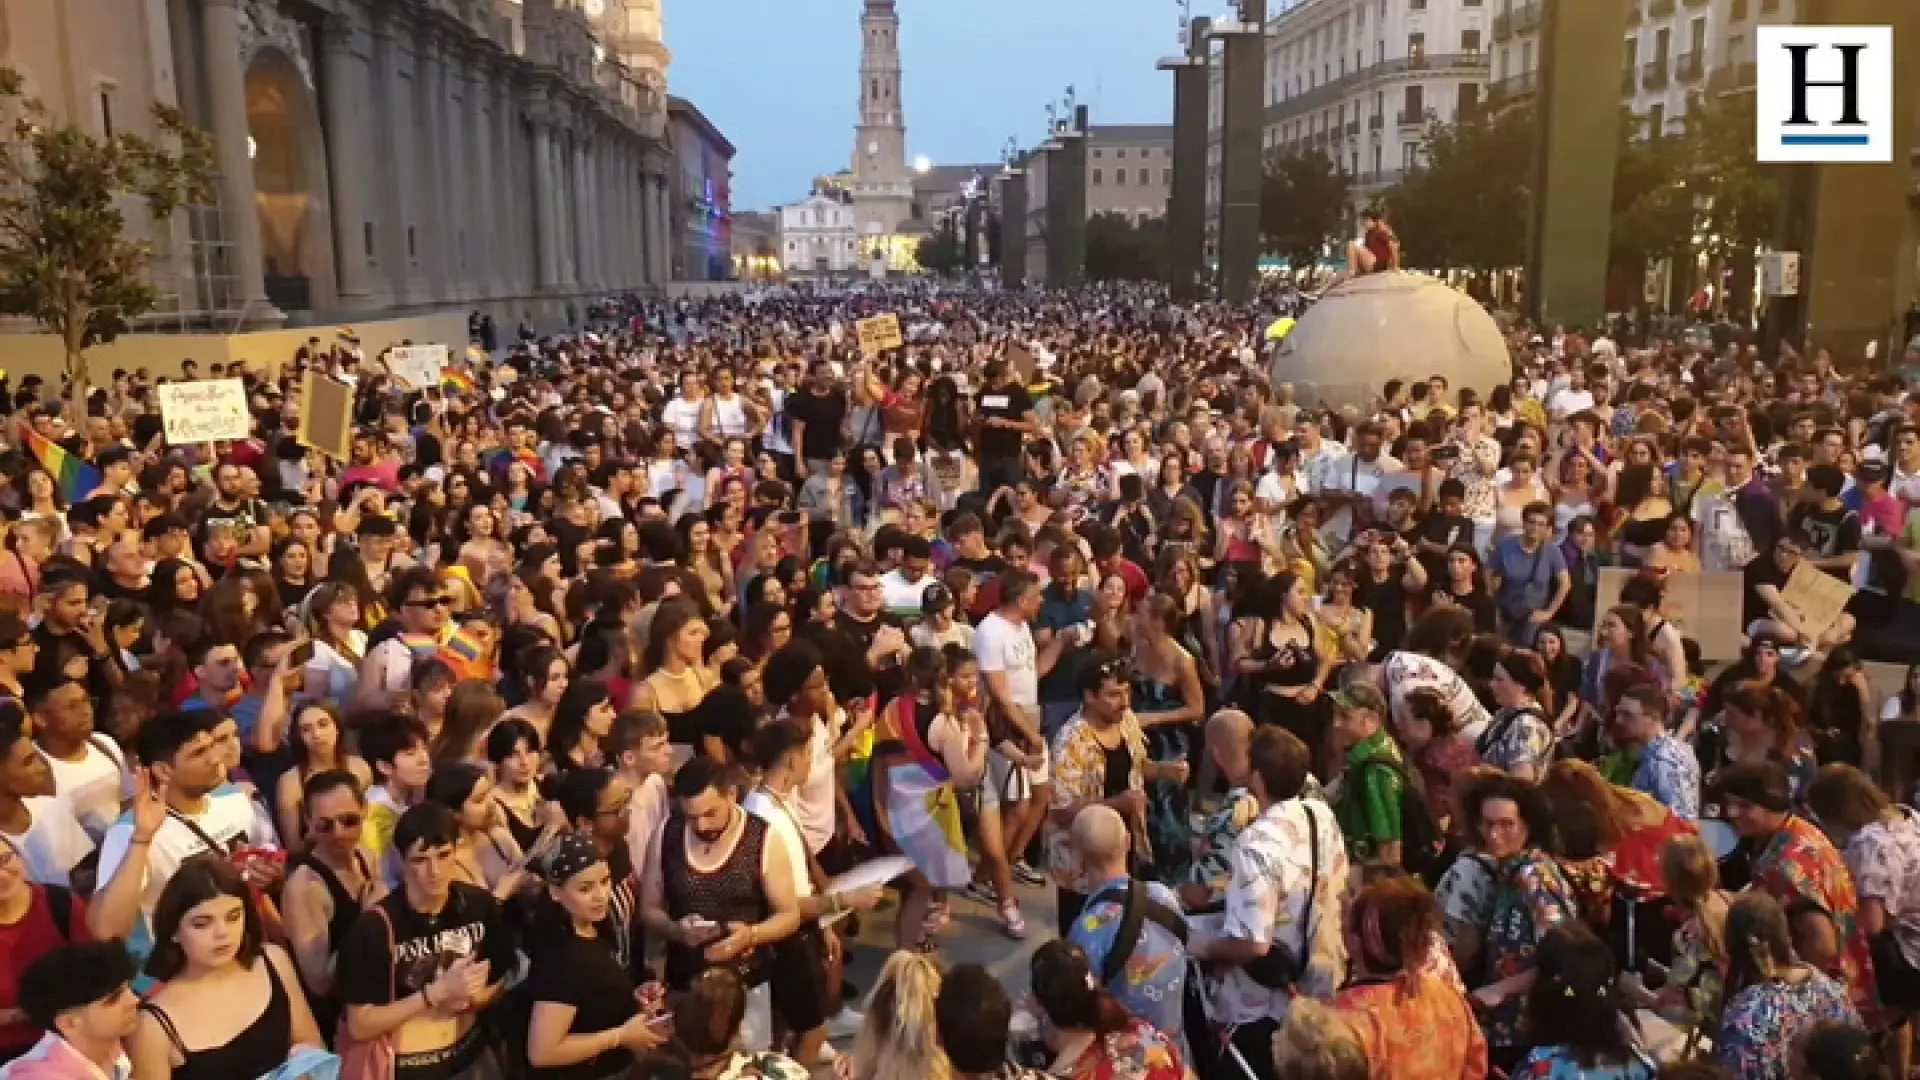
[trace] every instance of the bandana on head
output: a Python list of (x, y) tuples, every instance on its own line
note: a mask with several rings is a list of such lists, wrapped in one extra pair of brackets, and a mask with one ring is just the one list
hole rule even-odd
[(603, 859), (593, 841), (586, 833), (576, 831), (565, 834), (557, 839), (546, 861), (545, 876), (550, 885), (560, 885)]

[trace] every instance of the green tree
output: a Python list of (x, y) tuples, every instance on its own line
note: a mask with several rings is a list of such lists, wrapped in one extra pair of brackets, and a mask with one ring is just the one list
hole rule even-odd
[(931, 234), (921, 240), (916, 249), (915, 260), (923, 270), (942, 276), (947, 276), (964, 268), (964, 245), (954, 229), (950, 219)]
[(1613, 192), (1609, 274), (1616, 296), (1629, 303), (1638, 305), (1647, 264), (1651, 260), (1670, 257), (1680, 261), (1691, 248), (1695, 221), (1694, 197), (1697, 193), (1691, 184), (1687, 141), (1673, 135), (1647, 133), (1645, 120), (1627, 116), (1622, 125)]
[(155, 141), (125, 132), (99, 139), (68, 121), (52, 122), (41, 102), (23, 97), (23, 80), (16, 71), (0, 66), (0, 111), (14, 114), (11, 153), (0, 153), (0, 294), (0, 313), (28, 316), (63, 340), (70, 400), (83, 402), (89, 384), (85, 349), (113, 340), (157, 303), (158, 293), (145, 277), (154, 255), (147, 241), (129, 236), (120, 200), (141, 202), (157, 228), (179, 208), (210, 198), (215, 165), (212, 139), (186, 123), (178, 110), (156, 105), (154, 117), (159, 138)]
[(1736, 318), (1746, 316), (1753, 278), (1755, 249), (1777, 242), (1781, 213), (1780, 171), (1755, 161), (1752, 142), (1756, 122), (1754, 94), (1697, 99), (1684, 118), (1690, 187), (1700, 198), (1699, 232), (1706, 238), (1702, 249), (1712, 265), (1729, 267), (1733, 272), (1733, 286), (1729, 293)]
[(1352, 210), (1349, 178), (1326, 155), (1318, 153), (1271, 154), (1267, 162), (1262, 186), (1260, 214), (1262, 246), (1267, 252), (1285, 259), (1295, 270), (1317, 266), (1328, 249), (1349, 231)]
[(1438, 270), (1461, 268), (1480, 274), (1523, 264), (1532, 196), (1537, 114), (1531, 105), (1495, 111), (1478, 111), (1451, 125), (1432, 118), (1423, 136), (1419, 161), (1383, 196), (1407, 266)]
[(1093, 281), (1129, 280), (1136, 281), (1158, 281), (1164, 278), (1165, 252), (1165, 224), (1159, 218), (1138, 226), (1124, 214), (1100, 213), (1089, 219), (1086, 230), (1086, 277)]

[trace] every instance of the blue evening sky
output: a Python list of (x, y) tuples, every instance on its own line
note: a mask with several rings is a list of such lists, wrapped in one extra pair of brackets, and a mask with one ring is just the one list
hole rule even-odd
[[(908, 161), (923, 154), (937, 164), (996, 163), (1009, 135), (1031, 146), (1045, 129), (1045, 105), (1073, 84), (1080, 102), (1091, 107), (1093, 123), (1166, 123), (1171, 117), (1171, 75), (1154, 69), (1157, 59), (1178, 53), (1179, 0), (898, 0)], [(669, 91), (694, 102), (739, 149), (734, 164), (733, 208), (752, 211), (803, 198), (813, 177), (849, 166), (857, 114), (861, 0), (694, 0), (662, 4), (667, 42), (675, 58), (669, 72)], [(1216, 15), (1226, 4), (1197, 0), (1195, 12)]]

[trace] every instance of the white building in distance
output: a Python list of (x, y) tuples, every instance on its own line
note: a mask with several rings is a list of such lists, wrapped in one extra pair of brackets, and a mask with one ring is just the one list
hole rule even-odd
[(818, 191), (806, 199), (778, 208), (779, 255), (789, 281), (818, 281), (841, 277), (851, 277), (864, 272), (864, 262), (860, 248), (860, 235), (854, 208), (845, 197)]

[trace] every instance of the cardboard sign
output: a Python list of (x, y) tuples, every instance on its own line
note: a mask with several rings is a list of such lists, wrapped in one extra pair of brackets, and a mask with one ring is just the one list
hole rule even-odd
[(1009, 364), (1017, 374), (1021, 385), (1029, 385), (1035, 382), (1036, 360), (1031, 351), (1024, 346), (1015, 344), (1009, 347), (1006, 355)]
[(1813, 566), (1810, 562), (1803, 560), (1797, 564), (1781, 594), (1782, 601), (1800, 613), (1805, 633), (1816, 640), (1827, 632), (1840, 617), (1853, 594), (1852, 585)]
[(420, 391), (440, 384), (441, 374), (448, 361), (448, 348), (443, 344), (395, 346), (389, 352), (387, 365), (395, 380), (408, 390)]
[(895, 314), (889, 313), (859, 320), (855, 326), (862, 354), (871, 359), (887, 349), (901, 348), (904, 344), (904, 338), (898, 318)]
[(166, 442), (171, 446), (244, 439), (250, 435), (251, 415), (245, 389), (240, 378), (207, 381), (172, 382), (157, 386)]
[[(1736, 571), (1711, 573), (1666, 575), (1660, 615), (1677, 626), (1683, 635), (1697, 641), (1704, 661), (1728, 661), (1740, 658), (1744, 628), (1741, 617), (1743, 591), (1742, 575)], [(1618, 605), (1622, 587), (1638, 570), (1622, 568), (1602, 568), (1597, 586), (1595, 609), (1595, 630), (1608, 611)]]
[(318, 450), (337, 460), (346, 461), (349, 457), (352, 439), (352, 420), (353, 388), (341, 381), (311, 372), (302, 381), (296, 439), (301, 444)]

